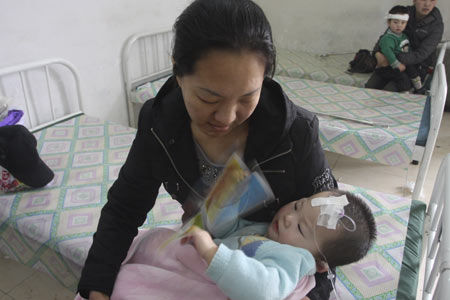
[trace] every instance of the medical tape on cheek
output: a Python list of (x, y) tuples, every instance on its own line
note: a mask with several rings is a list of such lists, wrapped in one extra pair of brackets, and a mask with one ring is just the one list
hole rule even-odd
[(336, 229), (337, 223), (344, 216), (351, 220), (354, 226), (355, 224), (352, 219), (345, 215), (344, 207), (349, 204), (346, 196), (343, 195), (338, 197), (333, 196), (329, 197), (323, 197), (315, 198), (311, 200), (311, 204), (313, 207), (320, 206), (320, 213), (317, 221), (317, 225), (323, 226), (329, 229)]

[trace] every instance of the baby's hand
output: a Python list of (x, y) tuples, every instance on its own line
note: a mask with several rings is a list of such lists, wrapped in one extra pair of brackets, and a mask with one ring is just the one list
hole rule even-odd
[(203, 259), (205, 259), (209, 266), (212, 259), (217, 251), (218, 247), (214, 242), (210, 234), (206, 231), (194, 225), (185, 235), (181, 240), (181, 244), (189, 243), (193, 244), (197, 251)]
[(398, 66), (398, 68), (400, 72), (404, 72), (406, 70), (406, 66), (404, 64), (400, 63)]

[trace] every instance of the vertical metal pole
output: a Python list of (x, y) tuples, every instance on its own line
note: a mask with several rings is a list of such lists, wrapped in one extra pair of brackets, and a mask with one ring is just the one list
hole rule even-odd
[(56, 119), (55, 118), (55, 116), (54, 105), (52, 95), (50, 84), (50, 78), (48, 69), (48, 65), (45, 65), (45, 71), (46, 77), (47, 87), (49, 98), (51, 109), (52, 116), (52, 120)]
[(25, 86), (25, 81), (22, 70), (21, 72), (20, 70), (19, 73), (21, 84), (22, 90), (24, 97), (26, 109), (27, 110), (26, 114), (28, 115), (29, 127), (31, 128), (33, 127), (33, 123), (31, 117), (31, 111), (29, 107), (28, 100), (27, 90)]

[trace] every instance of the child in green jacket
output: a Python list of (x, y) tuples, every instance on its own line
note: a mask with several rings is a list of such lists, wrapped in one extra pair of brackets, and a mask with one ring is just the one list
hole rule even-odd
[(380, 38), (379, 43), (380, 50), (385, 56), (391, 66), (377, 68), (375, 72), (385, 79), (394, 81), (399, 92), (411, 90), (411, 83), (415, 90), (419, 90), (422, 86), (421, 80), (416, 68), (412, 65), (406, 66), (399, 61), (396, 56), (400, 53), (404, 52), (408, 52), (409, 41), (407, 36), (403, 32), (406, 27), (409, 18), (408, 9), (404, 6), (397, 5), (392, 8), (387, 16), (387, 20), (388, 28), (384, 35)]

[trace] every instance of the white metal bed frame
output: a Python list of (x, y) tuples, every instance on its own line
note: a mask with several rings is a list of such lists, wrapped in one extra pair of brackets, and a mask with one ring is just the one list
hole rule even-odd
[[(35, 132), (52, 125), (82, 114), (82, 95), (79, 76), (75, 66), (66, 60), (59, 58), (52, 58), (4, 68), (0, 70), (0, 80), (5, 76), (14, 74), (18, 74), (20, 79), (18, 83), (21, 88), (25, 102), (26, 111), (25, 112), (25, 117), (27, 118), (31, 128), (28, 129), (32, 132)], [(68, 70), (74, 84), (76, 93), (75, 98), (76, 109), (62, 116), (57, 116), (55, 112), (55, 97), (50, 85), (51, 79), (49, 73), (50, 68), (58, 65), (63, 66)], [(45, 72), (45, 80), (51, 112), (51, 121), (40, 123), (31, 117), (34, 113), (30, 101), (30, 96), (33, 90), (37, 86), (31, 81), (26, 79), (25, 74), (27, 71), (41, 69)], [(6, 97), (11, 97), (11, 95), (2, 95)]]
[(419, 171), (417, 177), (412, 196), (412, 199), (416, 200), (420, 200), (420, 194), (422, 190), (429, 167), (436, 142), (443, 114), (447, 93), (447, 83), (443, 59), (445, 55), (445, 52), (449, 45), (445, 42), (439, 46), (441, 47), (438, 57), (437, 64), (435, 68), (430, 90), (430, 99), (431, 103), (430, 116), (430, 127), (426, 144), (423, 150), (423, 154), (420, 161)]
[[(132, 35), (126, 42), (122, 54), (122, 71), (126, 96), (129, 121), (130, 127), (137, 127), (135, 116), (136, 112), (132, 99), (132, 91), (142, 84), (170, 75), (172, 72), (172, 65), (170, 52), (171, 50), (171, 41), (173, 34), (171, 29), (165, 28), (150, 32)], [(133, 51), (138, 51), (138, 55), (137, 68), (133, 68), (131, 60)], [(147, 45), (150, 41), (151, 45)]]
[(441, 164), (435, 183), (426, 215), (424, 243), (425, 241), (426, 257), (425, 271), (422, 300), (436, 299), (435, 300), (448, 298), (450, 294), (450, 198), (450, 154), (447, 154)]

